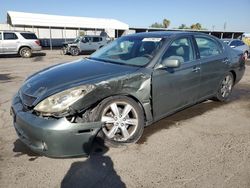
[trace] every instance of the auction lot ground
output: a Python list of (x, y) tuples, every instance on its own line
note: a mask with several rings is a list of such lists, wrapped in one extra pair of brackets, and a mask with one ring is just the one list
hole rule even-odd
[(145, 129), (144, 134), (137, 144), (119, 148), (105, 148), (96, 142), (89, 158), (84, 157), (61, 159), (54, 159), (34, 154), (19, 141), (14, 130), (9, 112), (12, 97), (21, 85), (24, 79), (29, 75), (43, 68), (59, 63), (81, 58), (82, 57), (62, 56), (59, 51), (45, 51), (45, 54), (39, 54), (29, 60), (13, 56), (0, 56), (0, 188), (15, 187), (139, 187), (187, 187), (194, 188), (215, 187), (250, 188), (250, 62), (247, 63), (245, 76), (234, 89), (233, 94), (229, 102), (225, 104), (211, 101), (207, 101), (177, 113), (160, 121)]

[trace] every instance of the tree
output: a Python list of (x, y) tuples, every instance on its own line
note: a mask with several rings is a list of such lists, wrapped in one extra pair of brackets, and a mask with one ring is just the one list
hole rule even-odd
[(189, 29), (185, 24), (181, 24), (178, 28), (179, 29)]
[(158, 28), (168, 28), (170, 24), (170, 20), (166, 19), (163, 19), (162, 23), (160, 23), (156, 22), (151, 25), (151, 27)]
[(164, 28), (168, 28), (170, 24), (170, 20), (166, 19), (165, 20), (164, 18), (163, 23)]
[(163, 28), (163, 25), (159, 23), (155, 22), (155, 23), (151, 25), (151, 27), (158, 28)]
[(79, 36), (84, 36), (85, 35), (85, 31), (79, 31)]
[(202, 29), (202, 25), (199, 23), (195, 23), (197, 24), (192, 24), (190, 28), (196, 30), (201, 30)]

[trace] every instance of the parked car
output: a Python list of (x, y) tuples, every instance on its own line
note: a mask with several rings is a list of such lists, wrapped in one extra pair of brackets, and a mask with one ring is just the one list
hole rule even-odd
[(242, 41), (238, 39), (222, 39), (223, 41), (224, 42), (230, 46), (232, 48), (242, 51), (244, 54), (244, 58), (247, 59), (249, 55), (250, 49), (250, 47), (247, 45)]
[(98, 36), (94, 35), (87, 35), (85, 36), (76, 38), (75, 40), (71, 42), (67, 42), (63, 43), (63, 49), (62, 47), (63, 53), (64, 55), (69, 54), (76, 56), (80, 54), (81, 52), (86, 51), (94, 51), (104, 46), (111, 41), (109, 37)]
[(0, 54), (18, 54), (23, 57), (26, 58), (27, 58), (31, 57), (33, 52), (36, 51), (40, 51), (41, 49), (40, 42), (35, 34), (35, 33), (24, 31), (0, 31)]
[(12, 103), (11, 111), (14, 121), (14, 126), (20, 139), (34, 151), (51, 157), (61, 157), (85, 154), (89, 152), (92, 141), (97, 136), (101, 136), (107, 144), (120, 145), (136, 142), (141, 136), (145, 127), (171, 114), (202, 101), (212, 98), (223, 102), (228, 100), (234, 85), (240, 81), (245, 71), (245, 65), (242, 53), (231, 48), (213, 36), (195, 32), (149, 32), (123, 36), (97, 51), (88, 58), (53, 66), (34, 74), (27, 79), (14, 97)]

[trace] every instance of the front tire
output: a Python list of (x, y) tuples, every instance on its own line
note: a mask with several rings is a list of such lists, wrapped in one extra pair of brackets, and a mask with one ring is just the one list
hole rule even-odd
[(63, 55), (67, 55), (68, 53), (67, 47), (64, 46), (62, 49), (62, 51)]
[(70, 50), (71, 55), (74, 56), (78, 56), (80, 53), (80, 51), (78, 47), (72, 47)]
[(19, 51), (19, 55), (24, 58), (30, 58), (32, 54), (32, 52), (30, 48), (26, 47), (22, 47)]
[(226, 74), (221, 81), (216, 95), (216, 99), (219, 101), (224, 102), (228, 100), (232, 92), (233, 87), (234, 83), (234, 78), (231, 72), (230, 72)]
[(99, 115), (98, 119), (104, 123), (104, 124), (99, 134), (104, 140), (105, 144), (109, 146), (117, 146), (138, 141), (142, 134), (144, 129), (144, 117), (143, 112), (141, 108), (137, 102), (130, 98), (123, 96), (114, 96), (116, 97), (111, 97), (103, 101), (98, 108), (97, 113)]

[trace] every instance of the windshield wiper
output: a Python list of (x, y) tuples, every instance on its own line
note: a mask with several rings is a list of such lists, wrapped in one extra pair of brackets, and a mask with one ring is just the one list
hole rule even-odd
[(104, 59), (92, 57), (89, 57), (89, 59), (91, 59), (104, 62), (116, 64), (125, 64), (123, 63), (122, 63), (115, 61)]

